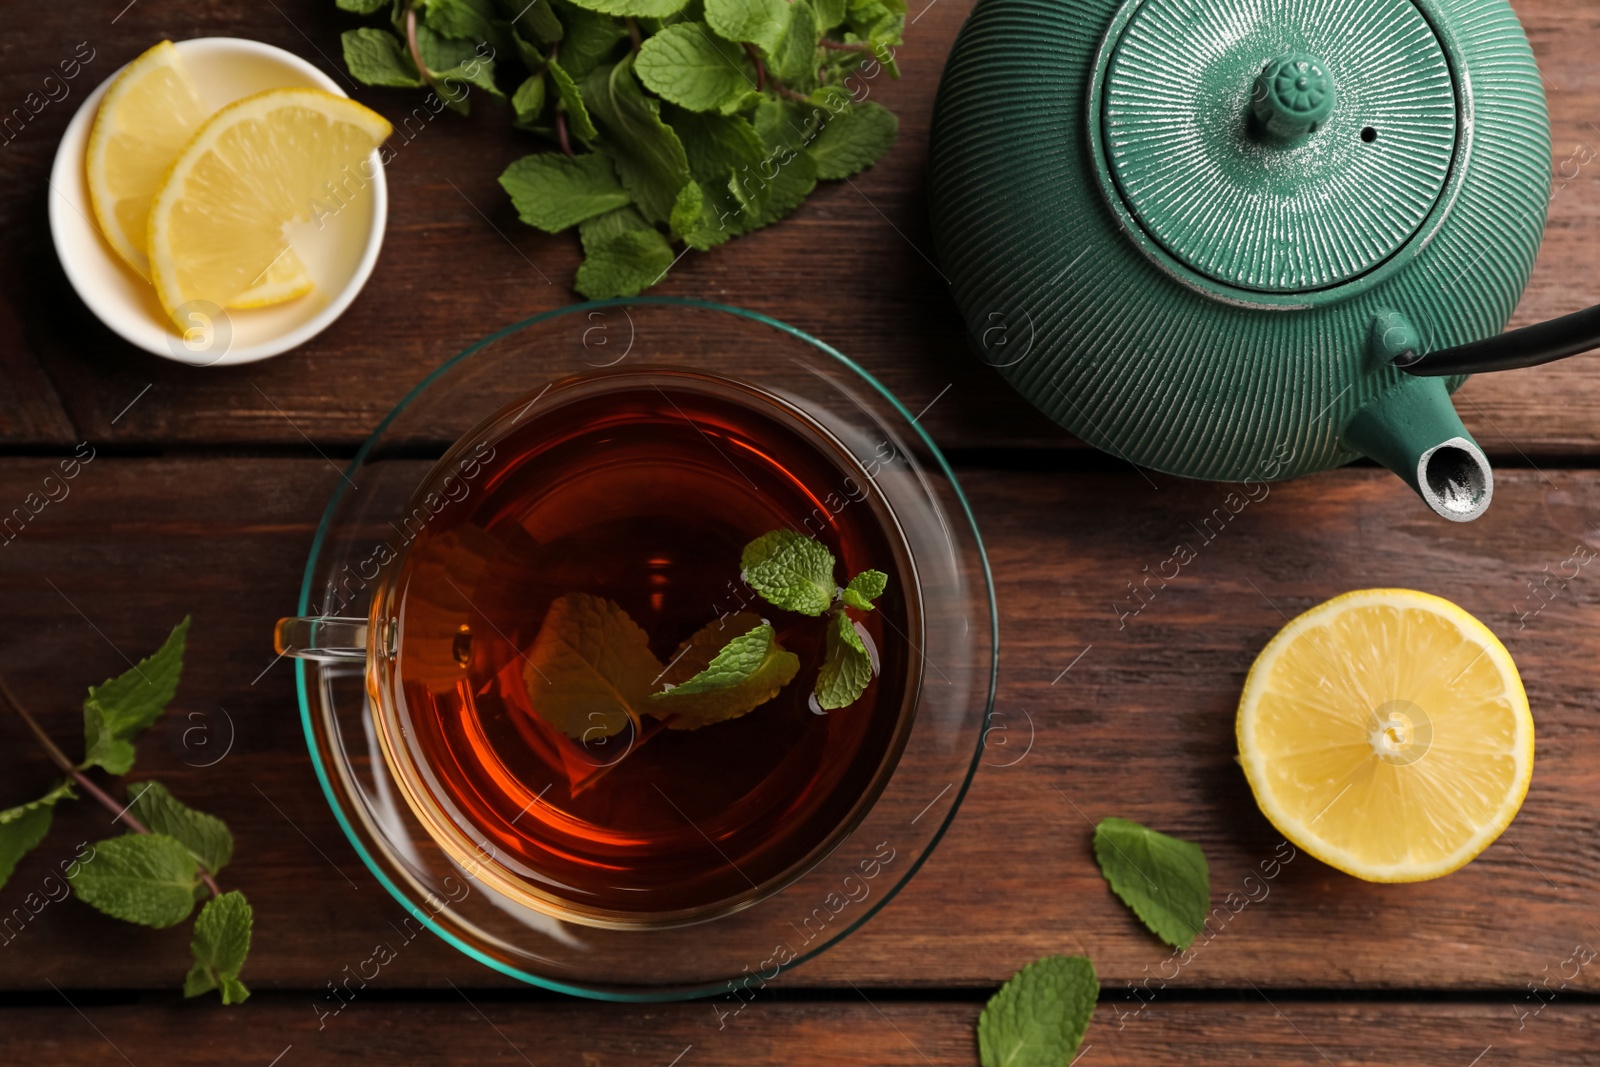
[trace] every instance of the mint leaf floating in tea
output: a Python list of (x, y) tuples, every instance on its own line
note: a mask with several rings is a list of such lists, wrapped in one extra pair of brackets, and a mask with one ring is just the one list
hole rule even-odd
[(978, 1043), (982, 1067), (1066, 1067), (1073, 1059), (1092, 1016), (1100, 986), (1090, 959), (1057, 955), (1041, 959), (1019, 970), (987, 1003), (978, 1021)]
[[(707, 625), (686, 643), (666, 675), (670, 687), (651, 696), (651, 713), (665, 718), (669, 729), (691, 730), (742, 716), (773, 698), (799, 672), (799, 658), (779, 645), (773, 626), (746, 612)], [(691, 675), (680, 683), (672, 682), (673, 676)]]
[(213, 816), (193, 810), (174, 798), (159, 782), (147, 781), (129, 786), (129, 793), (133, 798), (131, 810), (153, 833), (168, 836), (181, 843), (203, 868), (215, 876), (231, 861), (233, 846), (232, 835), (225, 823)]
[(848, 706), (860, 697), (871, 680), (873, 672), (871, 657), (853, 622), (841, 611), (830, 616), (826, 640), (826, 654), (815, 688), (818, 705), (825, 710), (834, 710)]
[(112, 917), (156, 928), (166, 928), (187, 918), (193, 909), (196, 891), (201, 884), (195, 859), (181, 842), (161, 834), (129, 834), (95, 843), (93, 860), (82, 864), (68, 877), (78, 898)]
[(84, 706), (86, 757), (77, 767), (83, 769), (98, 765), (113, 774), (125, 774), (134, 764), (134, 752), (131, 739), (154, 722), (174, 696), (182, 666), (186, 636), (190, 620), (186, 617), (172, 632), (159, 650), (119, 676), (91, 688)]
[(873, 610), (872, 601), (882, 595), (887, 585), (887, 575), (882, 572), (869, 569), (858, 574), (851, 580), (841, 593), (841, 599), (844, 603), (861, 610)]
[(1179, 949), (1187, 949), (1203, 927), (1209, 906), (1209, 870), (1203, 851), (1197, 845), (1149, 829), (1137, 823), (1119, 818), (1106, 818), (1095, 827), (1094, 849), (1101, 871), (1117, 896), (1165, 943)]
[(774, 530), (750, 542), (743, 551), (741, 561), (743, 580), (756, 592), (776, 607), (811, 616), (822, 615), (832, 604), (838, 591), (833, 575), (835, 562), (832, 552), (820, 542), (791, 530)]
[(240, 892), (230, 891), (208, 901), (196, 921), (191, 949), (195, 961), (184, 981), (184, 997), (193, 997), (220, 987), (223, 1004), (240, 1004), (251, 994), (238, 977), (250, 948), (253, 918), (252, 909)]
[[(85, 774), (90, 766), (126, 770), (134, 761), (133, 739), (159, 716), (176, 693), (189, 623), (186, 617), (171, 633), (159, 651), (119, 677), (90, 688), (84, 707), (87, 757), (75, 766), (0, 678), (0, 697), (19, 716), (67, 779), (40, 799), (0, 812), (0, 885), (8, 878), (20, 857), (39, 843), (49, 830), (53, 806), (84, 791), (133, 832), (94, 843), (88, 856), (80, 855), (66, 872), (76, 897), (112, 917), (157, 928), (172, 926), (192, 914), (196, 902), (210, 897), (196, 924), (195, 953), (202, 961), (184, 983), (188, 996), (220, 987), (224, 1004), (240, 1003), (249, 993), (237, 978), (249, 945), (249, 909), (240, 893), (231, 892), (227, 903), (214, 875), (231, 860), (233, 841), (225, 823), (179, 802), (158, 783), (148, 782), (132, 787), (127, 803), (117, 801)], [(242, 941), (238, 934), (240, 909), (244, 919)]]
[(39, 844), (50, 828), (54, 806), (59, 800), (75, 798), (71, 781), (66, 779), (40, 798), (0, 812), (0, 887), (5, 884), (20, 859)]
[(556, 599), (548, 610), (522, 671), (533, 710), (546, 722), (571, 739), (589, 742), (615, 735), (632, 722), (636, 727), (647, 708), (649, 696), (665, 668), (650, 650), (648, 636), (619, 605), (608, 599), (574, 592)]

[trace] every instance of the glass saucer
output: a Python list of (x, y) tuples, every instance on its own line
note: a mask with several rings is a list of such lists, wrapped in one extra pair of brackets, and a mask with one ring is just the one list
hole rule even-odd
[(360, 660), (296, 660), (299, 701), (312, 761), (335, 816), (363, 862), (417, 922), (487, 967), (544, 988), (602, 1000), (657, 1001), (758, 988), (845, 938), (885, 905), (925, 861), (955, 815), (981, 754), (995, 689), (998, 648), (997, 618), (987, 560), (968, 503), (938, 448), (888, 390), (836, 350), (799, 330), (757, 313), (693, 300), (640, 297), (575, 305), (527, 319), (473, 344), (419, 383), (382, 422), (345, 471), (315, 536), (298, 607), (299, 615), (364, 614), (371, 606), (364, 566), (396, 535), (392, 524), (433, 464), (459, 436), (505, 405), (554, 384), (611, 367), (667, 367), (732, 379), (764, 391), (804, 411), (850, 451), (899, 523), (917, 575), (923, 622), (921, 635), (907, 635), (922, 664), (922, 684), (899, 759), (872, 805), (828, 852), (787, 884), (737, 911), (684, 927), (616, 929), (573, 923), (499, 893), (437, 846), (404, 799), (382, 754)]

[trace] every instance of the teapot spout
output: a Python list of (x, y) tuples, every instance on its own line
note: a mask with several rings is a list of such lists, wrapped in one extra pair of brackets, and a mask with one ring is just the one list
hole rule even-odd
[(1442, 378), (1405, 378), (1360, 409), (1347, 423), (1342, 434), (1343, 443), (1400, 475), (1438, 515), (1462, 523), (1478, 518), (1490, 506), (1493, 490), (1493, 475), (1485, 455), (1460, 422)]

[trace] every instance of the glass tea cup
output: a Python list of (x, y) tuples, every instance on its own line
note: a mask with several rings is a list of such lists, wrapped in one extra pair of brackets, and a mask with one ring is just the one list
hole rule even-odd
[[(366, 863), (416, 920), (491, 967), (542, 986), (606, 998), (658, 999), (765, 981), (836, 942), (882, 906), (924, 860), (952, 816), (980, 751), (994, 684), (994, 612), (985, 558), (963, 496), (938, 451), (888, 392), (833, 350), (765, 317), (695, 302), (638, 299), (577, 306), (520, 324), (468, 349), (416, 388), (364, 446), (338, 486), (314, 545), (298, 616), (279, 623), (279, 649), (297, 657), (302, 711), (314, 763), (339, 821)], [(857, 628), (881, 657), (871, 712), (778, 706), (809, 674), (739, 720), (681, 732), (639, 717), (619, 731), (529, 729), (522, 683), (537, 687), (540, 621), (602, 526), (611, 548), (669, 537), (683, 492), (745, 517), (722, 536), (727, 591), (764, 618), (782, 615), (738, 582), (737, 541), (786, 524), (840, 547), (843, 569), (875, 565), (892, 576), (880, 611), (857, 613)], [(582, 507), (527, 512), (519, 481), (548, 475)], [(595, 456), (619, 455), (631, 433), (637, 446), (623, 492), (582, 493), (618, 475)], [(667, 827), (651, 851), (622, 813), (654, 805), (648, 824)], [(755, 817), (802, 806), (816, 793), (803, 833)], [(718, 533), (682, 529), (686, 557), (712, 556)], [(505, 526), (521, 541), (466, 550), (458, 543)], [(590, 462), (556, 477), (565, 443)], [(650, 604), (624, 589), (615, 598), (644, 620)], [(655, 642), (664, 662), (688, 618)], [(785, 643), (807, 641), (804, 618), (785, 631)], [(717, 762), (695, 766), (674, 753), (714, 753)], [(577, 542), (552, 535), (580, 514)], [(463, 514), (500, 516), (497, 522), (456, 523)], [(543, 763), (517, 760), (537, 746)], [(588, 866), (565, 861), (586, 848)], [(673, 464), (696, 448), (702, 461)]]

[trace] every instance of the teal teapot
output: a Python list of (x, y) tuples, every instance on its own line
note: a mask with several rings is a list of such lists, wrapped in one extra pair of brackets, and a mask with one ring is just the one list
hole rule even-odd
[(1290, 477), (1369, 457), (1401, 475), (1440, 516), (1461, 522), (1481, 516), (1493, 494), (1492, 471), (1449, 399), (1468, 373), (1534, 365), (1600, 345), (1600, 308), (1502, 334), (1528, 280), (1542, 235), (1551, 186), (1550, 132), (1541, 79), (1525, 35), (1506, 0), (979, 0), (952, 50), (938, 94), (930, 149), (929, 204), (939, 256), (977, 352), (1045, 413), (1091, 444), (1134, 463), (1183, 476), (1230, 481)]

